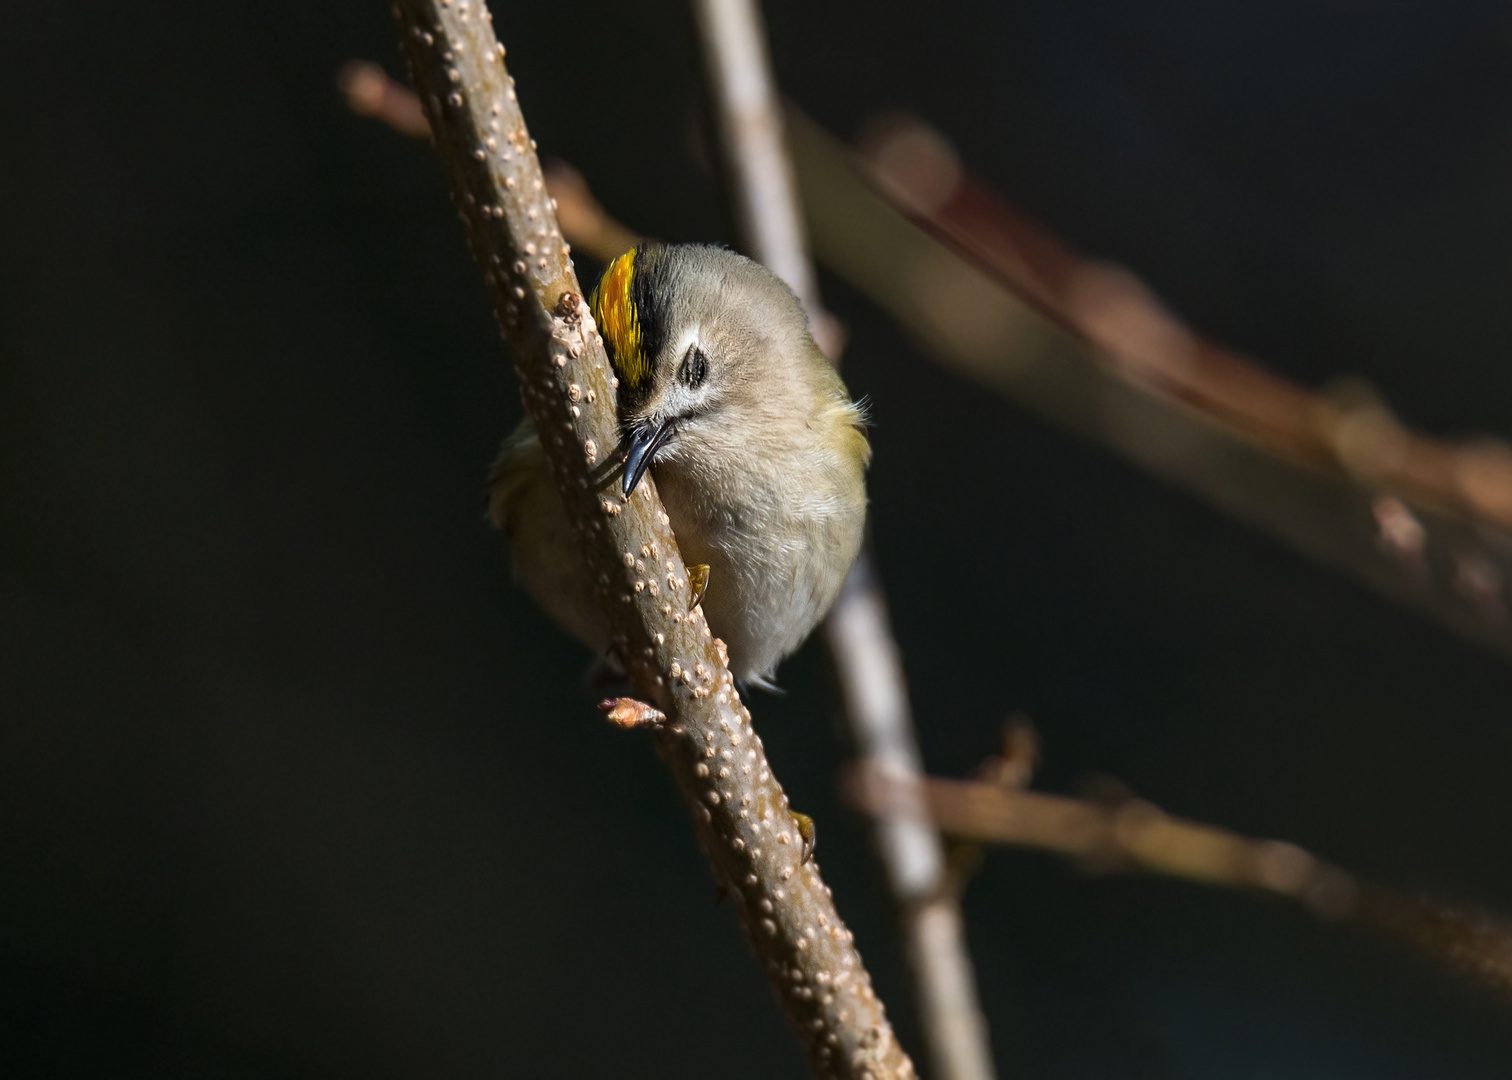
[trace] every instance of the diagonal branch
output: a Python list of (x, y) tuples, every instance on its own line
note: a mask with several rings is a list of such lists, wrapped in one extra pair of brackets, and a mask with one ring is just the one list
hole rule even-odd
[(480, 0), (397, 0), (394, 9), (404, 50), (475, 257), (485, 272), (501, 327), (513, 350), (525, 404), (537, 427), (599, 600), (612, 623), (616, 645), (639, 692), (667, 717), (652, 727), (656, 743), (688, 804), (718, 882), (735, 901), (749, 939), (818, 1073), (850, 1080), (889, 1080), (914, 1076), (815, 863), (804, 861), (799, 831), (730, 677), (722, 650), (696, 606), (688, 608), (687, 572), (652, 482), (644, 482), (628, 500), (599, 486), (619, 439), (612, 372), (576, 279), (488, 10)]
[(914, 123), (884, 129), (860, 157), (792, 108), (785, 119), (815, 251), (822, 262), (887, 311), (930, 357), (1072, 432), (1110, 447), (1152, 474), (1198, 495), (1240, 521), (1261, 528), (1288, 545), (1507, 657), (1512, 655), (1507, 583), (1512, 580), (1512, 451), (1500, 444), (1450, 445), (1406, 428), (1364, 387), (1329, 395), (1305, 390), (1208, 341), (1182, 324), (1129, 272), (1076, 255), (967, 175), (940, 136)]

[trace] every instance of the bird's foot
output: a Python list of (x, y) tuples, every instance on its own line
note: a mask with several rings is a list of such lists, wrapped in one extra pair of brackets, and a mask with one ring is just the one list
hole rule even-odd
[(701, 603), (708, 585), (710, 569), (709, 564), (699, 564), (686, 567), (690, 589), (690, 595), (688, 609), (691, 611)]
[(799, 866), (806, 864), (812, 859), (816, 842), (816, 833), (813, 819), (808, 815), (795, 811), (790, 811), (794, 819), (802, 846), (802, 855)]

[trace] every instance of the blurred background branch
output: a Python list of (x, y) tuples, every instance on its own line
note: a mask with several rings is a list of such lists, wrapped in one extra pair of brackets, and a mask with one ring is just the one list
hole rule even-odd
[(1512, 454), (1500, 443), (1452, 446), (1406, 429), (1363, 382), (1340, 384), (1333, 393), (1312, 393), (1193, 334), (1128, 271), (1077, 256), (966, 173), (941, 135), (914, 120), (892, 118), (874, 126), (856, 154), (792, 108), (787, 124), (815, 251), (821, 261), (889, 312), (929, 356), (1069, 430), (1100, 443), (1245, 522), (1504, 656), (1512, 656), (1505, 587), (1512, 565)]
[(349, 106), (355, 113), (381, 121), (400, 133), (413, 138), (430, 138), (430, 125), (418, 98), (410, 88), (391, 79), (382, 67), (370, 61), (353, 59), (343, 66), (337, 74), (337, 84)]
[(818, 289), (807, 248), (802, 210), (798, 203), (793, 167), (784, 142), (783, 121), (770, 63), (760, 11), (752, 0), (692, 0), (691, 6), (697, 31), (703, 70), (736, 234), (747, 254), (768, 266), (791, 287), (810, 315), (821, 310)]
[(1425, 899), (1407, 897), (1363, 880), (1288, 842), (1251, 839), (1222, 828), (1175, 817), (1106, 780), (1101, 785), (1107, 798), (1081, 799), (1026, 790), (1038, 755), (1037, 740), (1025, 722), (1009, 726), (1003, 753), (985, 762), (977, 779), (959, 780), (905, 775), (873, 762), (858, 762), (843, 778), (843, 790), (852, 807), (885, 820), (902, 815), (927, 821), (959, 840), (1046, 851), (1073, 860), (1092, 872), (1140, 871), (1212, 886), (1265, 893), (1300, 903), (1321, 918), (1342, 921), (1386, 936), (1512, 1002), (1512, 926), (1500, 918)]
[[(804, 304), (818, 345), (838, 365), (843, 338), (836, 321), (823, 309), (812, 267), (760, 12), (753, 0), (692, 0), (730, 203), (741, 248), (780, 275)], [(946, 886), (946, 863), (941, 839), (927, 818), (916, 815), (877, 816), (875, 840), (898, 911), (914, 986), (914, 996), (934, 1075), (939, 1080), (991, 1080), (995, 1072), (957, 898)], [(841, 688), (846, 721), (860, 759), (911, 777), (921, 773), (922, 766), (900, 651), (894, 637), (870, 542), (866, 541), (827, 619), (825, 632)]]

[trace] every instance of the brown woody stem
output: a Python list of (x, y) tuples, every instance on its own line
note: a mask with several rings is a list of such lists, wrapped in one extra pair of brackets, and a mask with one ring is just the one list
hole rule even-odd
[(719, 884), (733, 898), (752, 945), (819, 1075), (854, 1080), (912, 1077), (915, 1069), (894, 1036), (881, 1003), (813, 860), (804, 863), (800, 832), (699, 607), (688, 608), (688, 573), (650, 478), (627, 501), (602, 476), (619, 442), (613, 375), (574, 273), (488, 10), (480, 0), (397, 0), (394, 10), (413, 78), (476, 258), (485, 272), (501, 327), (513, 350), (525, 404), (538, 429), (590, 576), (613, 627), (616, 645), (642, 698), (667, 715), (652, 734), (689, 806)]

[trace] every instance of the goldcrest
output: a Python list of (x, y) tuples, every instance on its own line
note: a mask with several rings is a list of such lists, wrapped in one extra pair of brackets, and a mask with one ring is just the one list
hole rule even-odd
[[(735, 253), (713, 246), (641, 244), (608, 265), (591, 298), (592, 312), (617, 377), (623, 460), (621, 490), (628, 496), (651, 470), (686, 564), (709, 567), (702, 606), (711, 631), (727, 644), (731, 671), (744, 683), (769, 687), (778, 663), (797, 649), (831, 606), (861, 545), (866, 508), (864, 473), (870, 454), (860, 410), (811, 337), (803, 309), (792, 291), (764, 266)], [(584, 574), (573, 537), (535, 430), (527, 418), (505, 443), (491, 480), (490, 516), (509, 539), (517, 579), (559, 625), (597, 651), (609, 648), (611, 632)]]

